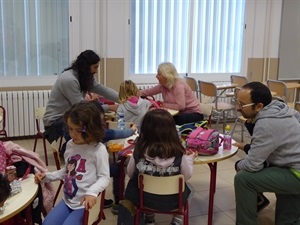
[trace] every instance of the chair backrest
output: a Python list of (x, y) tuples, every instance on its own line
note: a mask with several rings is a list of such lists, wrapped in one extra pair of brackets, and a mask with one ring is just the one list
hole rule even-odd
[(184, 77), (185, 80), (187, 84), (188, 84), (192, 91), (196, 92), (197, 99), (199, 96), (199, 90), (197, 82), (194, 78), (190, 77)]
[(207, 119), (208, 123), (208, 127), (212, 126), (211, 125), (211, 118), (213, 111), (213, 106), (210, 104), (200, 103), (200, 110), (201, 110), (203, 114), (205, 119)]
[(238, 87), (242, 87), (244, 85), (248, 83), (248, 81), (247, 77), (243, 76), (233, 75), (231, 75), (230, 79), (232, 84), (233, 83), (238, 84)]
[[(118, 129), (118, 122), (116, 121), (107, 120), (106, 123), (107, 121), (107, 128), (112, 129)], [(126, 122), (126, 128), (128, 128), (129, 129), (132, 123), (130, 122)]]
[(59, 170), (61, 169), (61, 164), (59, 154), (59, 147), (57, 141), (54, 141), (51, 143), (51, 147), (53, 154), (56, 166), (56, 169)]
[(199, 86), (200, 98), (200, 102), (203, 102), (202, 99), (201, 93), (202, 94), (209, 97), (216, 98), (217, 96), (217, 88), (215, 84), (211, 82), (201, 81), (199, 80), (198, 82)]
[(267, 80), (267, 85), (270, 90), (271, 91), (276, 93), (275, 97), (276, 96), (281, 97), (286, 103), (287, 93), (287, 88), (285, 82), (276, 80)]
[(35, 110), (35, 114), (36, 128), (38, 132), (41, 132), (41, 128), (43, 124), (42, 120), (44, 116), (46, 109), (46, 107), (36, 107)]
[(143, 184), (143, 191), (152, 194), (160, 195), (164, 195), (179, 194), (180, 185), (183, 193), (185, 186), (184, 177), (182, 174), (171, 176), (167, 176), (163, 177), (153, 176), (145, 174), (140, 174), (139, 177), (139, 186), (141, 189), (141, 184)]

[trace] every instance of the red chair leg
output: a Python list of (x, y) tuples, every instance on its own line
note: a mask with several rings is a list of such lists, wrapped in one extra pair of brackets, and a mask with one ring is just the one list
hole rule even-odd
[(45, 154), (45, 162), (46, 166), (48, 166), (48, 162), (47, 151), (45, 138), (43, 138), (44, 154)]

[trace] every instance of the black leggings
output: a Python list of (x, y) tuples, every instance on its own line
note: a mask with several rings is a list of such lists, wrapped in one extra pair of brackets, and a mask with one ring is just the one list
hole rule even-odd
[(203, 114), (197, 113), (180, 113), (174, 116), (173, 117), (175, 121), (176, 125), (182, 125), (182, 124), (195, 122), (202, 121), (203, 119)]

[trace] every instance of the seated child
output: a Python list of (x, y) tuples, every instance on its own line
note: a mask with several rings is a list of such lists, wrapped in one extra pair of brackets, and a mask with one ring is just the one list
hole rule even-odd
[(152, 105), (150, 101), (143, 99), (140, 97), (140, 93), (136, 84), (130, 80), (125, 80), (125, 81), (121, 83), (119, 90), (119, 100), (120, 104), (117, 110), (117, 114), (124, 114), (125, 121), (133, 122), (133, 123), (138, 125), (139, 126), (143, 117), (149, 109), (151, 105)]
[[(136, 204), (138, 203), (139, 194), (138, 187), (138, 175), (142, 173), (154, 176), (170, 176), (179, 174), (183, 174), (186, 180), (190, 179), (193, 173), (193, 159), (197, 156), (195, 152), (186, 152), (179, 139), (174, 120), (170, 113), (162, 109), (156, 109), (147, 112), (142, 122), (139, 138), (138, 137), (133, 155), (130, 159), (127, 168), (127, 173), (130, 179), (126, 188), (124, 199)], [(170, 207), (177, 205), (178, 199), (172, 196), (151, 195), (151, 199), (154, 205), (149, 205), (148, 207), (161, 210), (170, 210), (175, 209)], [(154, 214), (145, 214), (145, 225), (154, 225)], [(186, 185), (183, 202), (188, 200), (186, 199), (191, 197), (191, 191), (192, 187), (190, 185)], [(183, 223), (181, 216), (174, 216), (171, 223), (173, 225), (179, 225)], [(160, 202), (159, 206), (154, 203)]]
[(61, 225), (65, 224), (80, 225), (82, 224), (84, 209), (88, 210), (96, 204), (98, 194), (108, 187), (110, 179), (108, 154), (105, 146), (101, 142), (105, 135), (105, 130), (103, 122), (100, 118), (98, 108), (92, 103), (88, 101), (83, 101), (72, 106), (72, 108), (65, 113), (63, 118), (68, 127), (71, 138), (67, 143), (66, 150), (64, 155), (66, 164), (65, 167), (57, 171), (44, 173), (35, 173), (35, 182), (49, 182), (64, 179), (64, 194), (63, 198), (48, 214), (45, 218), (43, 225)]

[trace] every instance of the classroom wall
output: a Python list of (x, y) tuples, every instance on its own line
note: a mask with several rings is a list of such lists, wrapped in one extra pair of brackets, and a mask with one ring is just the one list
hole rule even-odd
[[(82, 50), (89, 49), (93, 49), (102, 56), (101, 67), (99, 71), (98, 78), (102, 83), (117, 90), (120, 82), (125, 79), (131, 79), (138, 83), (156, 82), (155, 76), (136, 76), (130, 77), (128, 73), (129, 59), (129, 28), (128, 21), (130, 13), (129, 0), (91, 0), (89, 1), (79, 0), (77, 1), (70, 1), (70, 9), (72, 17), (72, 23), (70, 26), (70, 56), (73, 61)], [(250, 80), (265, 80), (269, 78), (276, 78), (278, 71), (278, 59), (280, 28), (282, 0), (247, 0), (246, 5), (246, 19), (245, 44), (242, 74), (247, 75)], [(19, 86), (52, 85), (57, 76), (42, 76), (44, 77), (8, 78), (1, 78), (0, 83), (0, 87), (14, 87)], [(195, 78), (216, 81), (229, 80), (230, 74), (194, 74)]]

